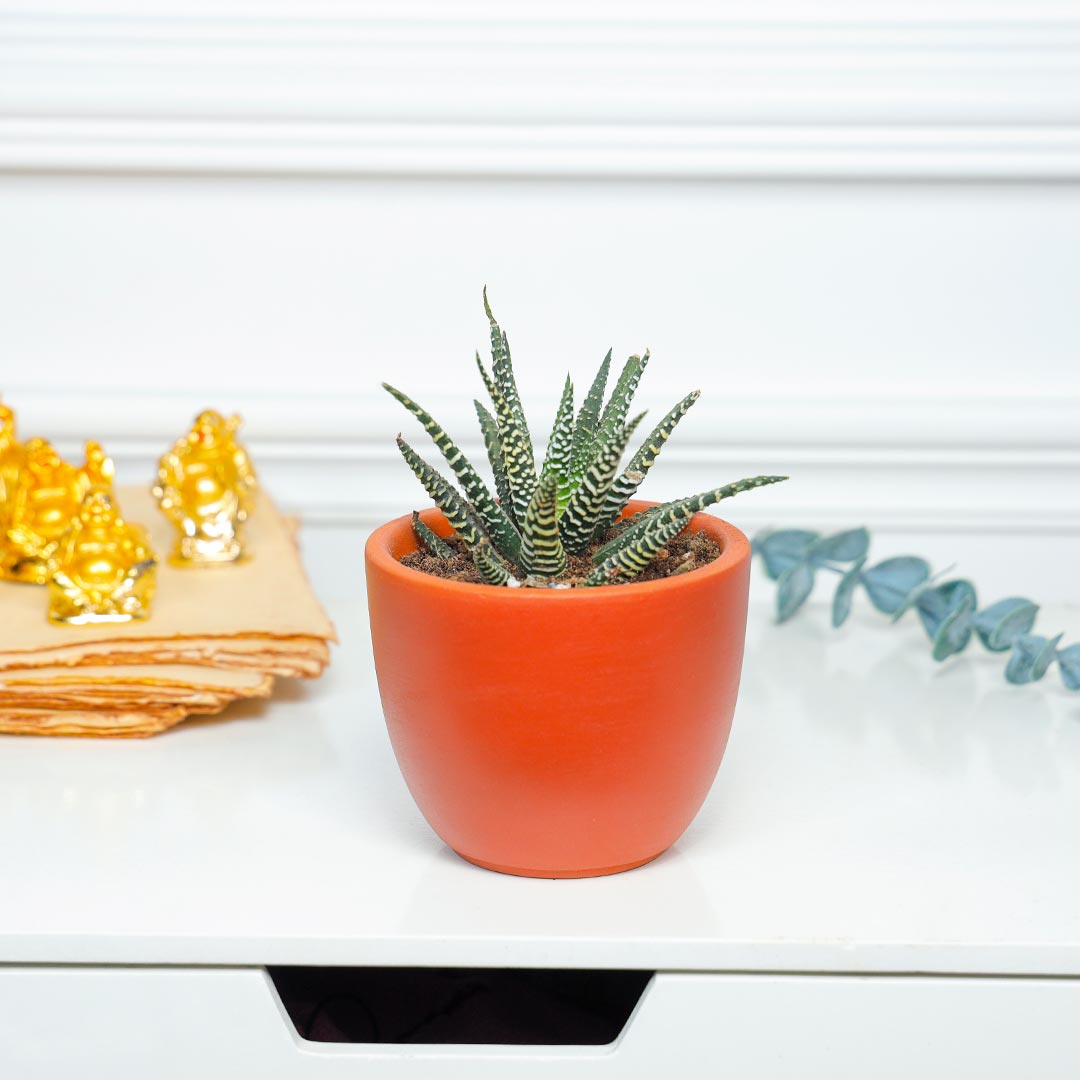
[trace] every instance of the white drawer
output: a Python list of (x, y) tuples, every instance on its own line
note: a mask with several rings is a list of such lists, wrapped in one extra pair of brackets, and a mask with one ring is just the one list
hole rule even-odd
[(553, 1074), (590, 1078), (718, 1075), (759, 1078), (826, 1077), (830, 1080), (976, 1076), (983, 1080), (1029, 1076), (1049, 1080), (1080, 1075), (1080, 1038), (1075, 1018), (1080, 1012), (1080, 980), (923, 977), (712, 974), (657, 974), (618, 1040), (607, 1047), (416, 1046), (315, 1044), (299, 1039), (265, 970), (254, 968), (121, 968), (0, 966), (0, 1075), (11, 1080), (193, 1078), (334, 1080), (341, 1078), (412, 1080), (490, 1080)]

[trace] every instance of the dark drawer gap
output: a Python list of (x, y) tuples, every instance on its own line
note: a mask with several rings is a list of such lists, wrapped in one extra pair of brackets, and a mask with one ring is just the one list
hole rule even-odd
[(367, 968), (273, 967), (268, 970), (288, 1014), (301, 1038), (317, 1042), (420, 1044), (603, 1045), (617, 1039), (654, 973), (638, 971), (441, 968)]

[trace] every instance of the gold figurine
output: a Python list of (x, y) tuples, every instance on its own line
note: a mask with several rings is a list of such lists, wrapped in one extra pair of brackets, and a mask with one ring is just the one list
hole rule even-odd
[(71, 625), (89, 625), (126, 622), (148, 618), (155, 587), (155, 558), (143, 529), (122, 519), (110, 493), (105, 487), (96, 486), (86, 495), (75, 517), (61, 538), (54, 558), (49, 586), (49, 620), (55, 623)]
[(14, 412), (0, 402), (0, 547), (3, 546), (10, 510), (18, 480), (22, 453), (16, 437)]
[(158, 482), (152, 489), (161, 509), (180, 531), (180, 539), (169, 561), (181, 566), (205, 565), (234, 562), (245, 557), (241, 528), (253, 507), (257, 481), (248, 453), (234, 438), (242, 422), (237, 414), (225, 419), (219, 412), (208, 410), (198, 416), (191, 431), (179, 439), (159, 463)]
[(106, 457), (99, 444), (90, 441), (86, 445), (87, 463), (80, 468), (64, 462), (51, 444), (42, 439), (30, 439), (21, 449), (13, 494), (9, 494), (0, 560), (0, 577), (33, 584), (45, 584), (49, 581), (50, 563), (59, 545), (60, 538), (78, 513), (85, 495), (95, 485), (110, 485), (113, 473), (112, 462)]

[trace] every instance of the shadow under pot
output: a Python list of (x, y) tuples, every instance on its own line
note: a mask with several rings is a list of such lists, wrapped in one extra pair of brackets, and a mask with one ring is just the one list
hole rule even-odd
[[(445, 580), (402, 565), (401, 557), (417, 549), (409, 515), (389, 522), (372, 533), (365, 551), (374, 658), (385, 718), (397, 760), (413, 798), (433, 830), (462, 858), (487, 869), (526, 877), (565, 878), (607, 875), (635, 868), (656, 858), (678, 839), (697, 814), (715, 778), (729, 737), (743, 658), (751, 546), (739, 529), (703, 512), (692, 517), (689, 528), (704, 531), (720, 544), (721, 555), (705, 567), (667, 579), (590, 588), (513, 589)], [(431, 509), (420, 518), (442, 537), (452, 532), (441, 512)], [(634, 500), (625, 511), (629, 515), (656, 504)]]

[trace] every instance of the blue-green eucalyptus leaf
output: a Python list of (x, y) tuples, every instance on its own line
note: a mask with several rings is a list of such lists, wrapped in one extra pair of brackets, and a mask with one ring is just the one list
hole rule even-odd
[(1005, 677), (1011, 683), (1020, 685), (1040, 680), (1045, 674), (1056, 653), (1056, 648), (1063, 635), (1059, 634), (1051, 639), (1042, 636), (1025, 634), (1016, 638), (1005, 671)]
[(1075, 691), (1080, 689), (1080, 644), (1075, 644), (1057, 652), (1057, 659), (1062, 680), (1067, 689)]
[(866, 528), (858, 528), (841, 532), (821, 538), (813, 544), (809, 554), (811, 561), (818, 566), (832, 562), (844, 563), (864, 558), (868, 551), (870, 540), (869, 534)]
[(815, 569), (806, 562), (799, 562), (793, 564), (781, 574), (778, 584), (777, 601), (777, 620), (782, 623), (792, 617), (799, 609), (809, 596), (813, 588), (815, 577)]
[(961, 608), (973, 613), (978, 605), (975, 589), (971, 582), (961, 579), (944, 583), (921, 592), (915, 604), (921, 623), (932, 641), (937, 639), (942, 624)]
[(804, 560), (810, 548), (819, 538), (819, 534), (811, 531), (794, 529), (771, 532), (755, 541), (757, 548), (763, 559), (767, 575), (774, 580), (778, 580), (782, 574), (796, 563)]
[(866, 560), (865, 554), (842, 576), (833, 599), (832, 612), (832, 625), (838, 629), (849, 617), (855, 590), (861, 579), (861, 572)]
[(930, 575), (930, 568), (926, 560), (913, 556), (898, 556), (884, 561), (862, 572), (861, 580), (874, 607), (885, 614), (892, 615), (901, 610), (912, 591), (926, 581)]
[(1000, 652), (1009, 650), (1020, 635), (1029, 633), (1034, 624), (1039, 606), (1026, 598), (1009, 598), (997, 602), (976, 614), (973, 619), (975, 629), (982, 643), (989, 651)]
[(970, 594), (961, 592), (956, 594), (961, 598), (940, 621), (933, 639), (932, 655), (935, 660), (942, 661), (966, 648), (973, 635), (972, 615), (975, 609), (974, 590)]

